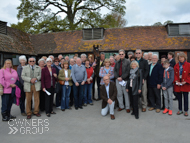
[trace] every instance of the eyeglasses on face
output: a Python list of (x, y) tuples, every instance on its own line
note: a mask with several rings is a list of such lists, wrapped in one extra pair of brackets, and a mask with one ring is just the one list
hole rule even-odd
[(28, 61), (31, 62), (36, 62), (34, 61)]
[(118, 54), (121, 55), (125, 55), (123, 54)]
[(46, 62), (50, 62), (52, 61), (48, 61)]
[(142, 54), (140, 53), (135, 53), (138, 54)]
[(58, 62), (60, 61), (56, 61), (54, 62)]

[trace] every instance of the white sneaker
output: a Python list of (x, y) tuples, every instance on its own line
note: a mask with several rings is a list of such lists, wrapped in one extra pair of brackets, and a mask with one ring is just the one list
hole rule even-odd
[(61, 106), (59, 106), (55, 108), (61, 109)]

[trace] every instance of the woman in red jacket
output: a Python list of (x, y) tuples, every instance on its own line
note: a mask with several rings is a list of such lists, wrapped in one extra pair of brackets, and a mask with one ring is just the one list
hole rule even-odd
[(88, 103), (91, 105), (93, 105), (91, 97), (92, 97), (92, 87), (93, 83), (94, 71), (92, 67), (90, 66), (90, 62), (91, 61), (87, 60), (86, 59), (85, 64), (87, 75), (87, 80), (84, 86), (85, 86), (84, 89), (84, 106), (87, 106), (87, 102)]
[[(45, 93), (45, 108), (47, 117), (50, 117), (50, 114), (56, 114), (53, 110), (53, 104), (54, 94), (55, 82), (57, 78), (56, 69), (52, 67), (51, 68), (52, 63), (52, 59), (51, 58), (47, 58), (46, 60), (47, 66), (42, 69), (41, 77), (41, 81), (42, 89)], [(47, 93), (49, 92), (50, 94)]]
[(178, 110), (177, 115), (179, 115), (183, 113), (182, 108), (182, 95), (183, 93), (184, 101), (184, 112), (185, 110), (184, 116), (188, 116), (188, 93), (190, 90), (190, 63), (187, 62), (187, 57), (184, 52), (180, 52), (178, 55), (179, 64), (178, 62), (174, 67), (174, 91), (177, 92), (178, 104), (179, 112)]

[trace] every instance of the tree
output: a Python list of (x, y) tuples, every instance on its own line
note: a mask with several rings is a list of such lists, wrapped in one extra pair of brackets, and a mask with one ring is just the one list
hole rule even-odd
[(152, 25), (154, 26), (162, 26), (162, 23), (161, 22), (157, 22)]
[(120, 14), (116, 12), (112, 12), (111, 14), (108, 14), (104, 16), (101, 24), (103, 25), (99, 27), (109, 28), (113, 28), (117, 27), (120, 28), (126, 26), (127, 22), (125, 18), (124, 20), (124, 17)]
[[(21, 0), (21, 3), (19, 7), (16, 8), (20, 11), (18, 12), (17, 18), (27, 22), (30, 21), (30, 25), (31, 27), (29, 31), (34, 32), (34, 33), (40, 31), (35, 29), (39, 26), (37, 25), (47, 26), (47, 22), (43, 22), (48, 19), (53, 20), (51, 19), (56, 19), (58, 24), (62, 24), (65, 28), (63, 29), (68, 30), (73, 30), (77, 29), (82, 25), (86, 27), (95, 27), (99, 25), (96, 23), (100, 23), (102, 18), (101, 12), (101, 8), (106, 8), (110, 11), (116, 12), (124, 16), (126, 7), (124, 6), (125, 0)], [(52, 12), (51, 7), (57, 8), (57, 12)], [(65, 15), (64, 19), (57, 15), (59, 14)], [(19, 22), (17, 26), (22, 25)], [(57, 29), (54, 26), (53, 29)], [(28, 26), (24, 26), (27, 27), (28, 30)]]
[(168, 21), (165, 21), (163, 25), (166, 25), (172, 23), (174, 22), (170, 20), (166, 20)]
[(161, 22), (157, 22), (152, 25), (154, 26), (159, 26), (166, 25), (170, 23), (174, 23), (172, 22), (174, 21), (168, 20), (166, 21), (162, 24)]

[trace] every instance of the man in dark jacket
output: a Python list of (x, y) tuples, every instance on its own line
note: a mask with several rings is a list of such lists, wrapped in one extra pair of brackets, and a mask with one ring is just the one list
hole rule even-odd
[(117, 94), (118, 92), (117, 97), (119, 103), (119, 107), (118, 111), (120, 111), (124, 109), (123, 99), (123, 95), (124, 93), (125, 103), (125, 108), (127, 113), (130, 113), (130, 105), (129, 96), (125, 89), (127, 81), (129, 78), (130, 65), (130, 61), (129, 60), (125, 58), (125, 51), (122, 49), (120, 50), (119, 51), (120, 60), (116, 62), (114, 70), (114, 76), (116, 80)]
[(142, 50), (140, 49), (136, 49), (135, 54), (136, 58), (136, 62), (137, 61), (139, 65), (139, 69), (143, 70), (142, 71), (143, 79), (142, 94), (142, 112), (146, 112), (147, 104), (147, 80), (149, 69), (148, 62), (142, 58)]
[(158, 55), (154, 54), (152, 57), (152, 64), (149, 65), (149, 71), (148, 82), (149, 98), (151, 104), (151, 108), (149, 108), (149, 111), (151, 111), (155, 109), (156, 109), (156, 112), (159, 113), (161, 108), (161, 98), (160, 91), (161, 85), (163, 78), (163, 69), (162, 65), (158, 63)]
[(98, 95), (98, 97), (97, 101), (101, 100), (100, 95), (100, 85), (101, 77), (100, 79), (99, 74), (100, 68), (104, 66), (105, 54), (106, 53), (102, 52), (100, 53), (100, 57), (97, 57), (97, 61), (95, 66), (94, 64), (95, 68), (95, 71), (94, 69), (95, 73), (95, 76), (97, 79)]
[(110, 82), (110, 78), (108, 76), (104, 76), (103, 79), (105, 84), (100, 87), (100, 95), (102, 99), (102, 108), (101, 112), (102, 116), (103, 116), (107, 115), (108, 111), (110, 112), (110, 116), (113, 121), (115, 119), (114, 112), (114, 106), (117, 95), (117, 91), (116, 86), (114, 82)]
[(173, 69), (176, 63), (174, 57), (174, 53), (172, 52), (168, 52), (168, 59), (170, 63), (170, 65)]

